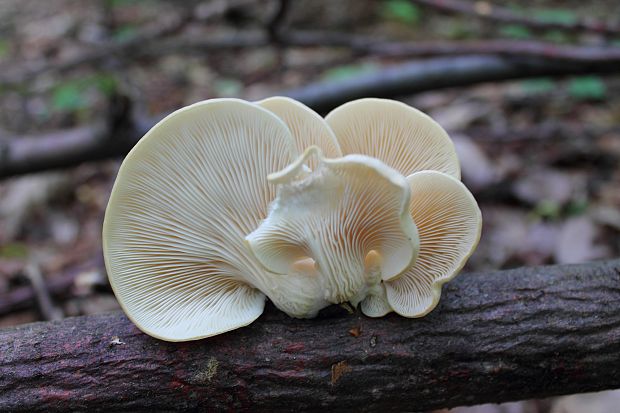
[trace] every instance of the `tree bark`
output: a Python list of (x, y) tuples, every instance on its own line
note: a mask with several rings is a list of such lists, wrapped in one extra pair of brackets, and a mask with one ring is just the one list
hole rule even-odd
[(264, 315), (250, 326), (229, 333), (189, 343), (166, 343), (143, 334), (121, 313), (67, 319), (0, 330), (0, 411), (198, 411), (419, 411), (452, 406), (505, 401), (616, 388), (620, 386), (620, 260), (579, 265), (543, 267), (463, 274), (445, 286), (443, 297), (437, 309), (422, 319), (408, 319), (393, 314), (376, 320), (332, 308), (313, 320), (293, 320), (269, 306)]

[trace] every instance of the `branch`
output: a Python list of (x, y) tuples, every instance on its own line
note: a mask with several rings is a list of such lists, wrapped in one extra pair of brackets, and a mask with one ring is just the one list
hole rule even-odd
[[(620, 47), (610, 47), (563, 45), (549, 42), (508, 40), (438, 41), (399, 42), (339, 32), (321, 31), (290, 31), (278, 37), (277, 43), (289, 47), (309, 48), (322, 47), (336, 47), (345, 48), (359, 55), (371, 55), (381, 57), (411, 58), (416, 57), (459, 56), (474, 54), (488, 54), (515, 57), (537, 57), (575, 62), (596, 62), (620, 61)], [(216, 51), (226, 51), (265, 47), (273, 43), (269, 36), (257, 31), (244, 31), (233, 35), (213, 36), (209, 38), (183, 37), (165, 40), (152, 47), (146, 46), (136, 53), (140, 56), (156, 56), (171, 53), (208, 53)]]
[[(413, 62), (390, 67), (373, 73), (360, 75), (342, 81), (311, 84), (306, 87), (281, 93), (303, 102), (319, 112), (325, 112), (347, 101), (367, 96), (386, 97), (398, 97), (424, 91), (449, 87), (466, 86), (482, 82), (526, 78), (530, 77), (571, 75), (587, 73), (619, 73), (619, 61), (612, 59), (595, 63), (554, 61), (546, 59), (513, 58), (494, 56), (468, 56), (463, 57), (439, 58)], [(129, 150), (156, 122), (149, 119), (133, 119), (121, 122), (104, 122), (90, 126), (33, 137), (16, 137), (0, 141), (0, 178), (55, 168), (72, 166), (84, 162), (125, 155)]]
[(438, 58), (412, 62), (390, 67), (373, 73), (360, 75), (336, 82), (325, 82), (313, 84), (296, 90), (285, 92), (285, 95), (301, 101), (319, 112), (326, 112), (340, 104), (355, 99), (369, 96), (384, 97), (397, 97), (425, 91), (451, 87), (469, 86), (477, 83), (547, 76), (558, 76), (591, 73), (620, 73), (618, 61), (612, 60), (595, 64), (575, 62), (571, 63), (545, 59), (491, 56), (467, 56)]
[[(324, 31), (292, 31), (284, 32), (281, 26), (286, 6), (282, 6), (277, 11), (265, 31), (247, 30), (233, 34), (217, 35), (206, 37), (181, 37), (164, 39), (165, 35), (178, 31), (182, 26), (183, 18), (177, 18), (173, 24), (165, 25), (154, 34), (148, 31), (126, 42), (103, 45), (94, 50), (50, 64), (39, 62), (0, 74), (0, 87), (10, 88), (30, 80), (43, 73), (54, 72), (62, 73), (81, 66), (92, 66), (112, 57), (120, 57), (129, 56), (133, 59), (171, 54), (187, 54), (221, 52), (252, 49), (274, 45), (303, 48), (330, 47), (345, 48), (359, 55), (373, 55), (379, 57), (405, 58), (446, 56), (479, 55), (487, 54), (514, 57), (537, 57), (575, 62), (586, 62), (593, 63), (615, 61), (620, 61), (620, 47), (564, 45), (549, 42), (509, 40), (435, 41), (403, 42), (338, 32)], [(281, 5), (290, 4), (284, 0)]]
[(593, 21), (558, 22), (546, 21), (541, 19), (531, 18), (517, 14), (507, 8), (490, 4), (489, 2), (479, 2), (459, 0), (412, 0), (413, 3), (451, 13), (458, 13), (476, 17), (500, 23), (517, 24), (540, 30), (554, 30), (577, 31), (597, 33), (608, 35), (616, 35), (620, 34), (620, 26), (607, 24), (603, 22)]
[(219, 336), (188, 343), (164, 343), (142, 333), (120, 313), (66, 319), (59, 322), (37, 323), (0, 331), (0, 411), (177, 411), (184, 410), (235, 411), (352, 411), (420, 411), (466, 405), (620, 388), (620, 260), (579, 265), (526, 268), (497, 272), (464, 274), (445, 286), (439, 307), (422, 319), (409, 319), (393, 315), (377, 319), (333, 312), (312, 320), (296, 320), (270, 307), (262, 317), (248, 327)]
[(63, 318), (63, 314), (62, 310), (56, 307), (53, 302), (45, 280), (38, 265), (32, 261), (26, 267), (24, 271), (30, 282), (34, 291), (37, 303), (44, 320), (59, 320)]
[(278, 0), (276, 5), (276, 9), (273, 15), (268, 22), (266, 26), (267, 31), (269, 38), (272, 43), (276, 44), (280, 43), (281, 39), (282, 26), (286, 18), (286, 16), (290, 7), (290, 0)]
[[(104, 272), (102, 258), (84, 258), (85, 254), (90, 254), (93, 249), (80, 246), (73, 249), (69, 255), (73, 255), (69, 260), (70, 264), (64, 265), (63, 268), (49, 269), (46, 271), (55, 275), (48, 280), (44, 280), (45, 284), (40, 287), (45, 289), (49, 295), (50, 299), (60, 300), (69, 298), (74, 295), (75, 291), (76, 281), (80, 275), (86, 272), (100, 271)], [(39, 293), (34, 289), (32, 285), (25, 285), (12, 289), (8, 292), (0, 294), (0, 316), (23, 310), (31, 309), (38, 304), (40, 305), (40, 301), (37, 296)]]

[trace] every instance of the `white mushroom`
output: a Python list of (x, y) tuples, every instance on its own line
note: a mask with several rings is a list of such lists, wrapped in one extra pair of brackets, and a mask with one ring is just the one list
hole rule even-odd
[[(275, 96), (257, 102), (255, 103), (272, 112), (285, 122), (289, 128), (295, 140), (298, 152), (303, 153), (309, 146), (318, 146), (327, 158), (335, 158), (343, 156), (338, 142), (333, 132), (324, 119), (314, 111), (303, 104), (297, 101), (287, 97)], [(313, 169), (316, 165), (314, 159), (309, 159), (309, 166)]]
[(407, 178), (412, 194), (411, 203), (409, 209), (418, 229), (420, 242), (420, 250), (415, 264), (396, 280), (385, 282), (386, 295), (378, 294), (368, 298), (372, 303), (362, 303), (362, 311), (369, 316), (380, 316), (384, 314), (376, 315), (377, 301), (383, 301), (399, 314), (408, 317), (420, 317), (431, 311), (438, 304), (442, 285), (456, 276), (472, 253), (479, 241), (481, 230), (481, 213), (473, 196), (460, 181), (448, 175), (435, 171), (423, 171), (412, 174)]
[(409, 318), (424, 315), (437, 304), (442, 284), (455, 276), (476, 246), (480, 235), (481, 217), (476, 202), (458, 178), (460, 173), (454, 148), (445, 131), (424, 114), (401, 103), (379, 99), (361, 99), (336, 108), (325, 121), (309, 108), (291, 99), (278, 97), (252, 103), (234, 99), (217, 99), (194, 104), (168, 116), (149, 131), (123, 161), (106, 210), (103, 232), (103, 249), (110, 282), (124, 311), (138, 327), (150, 335), (169, 341), (195, 340), (248, 325), (262, 313), (266, 296), (280, 309), (293, 317), (313, 317), (328, 304), (349, 301), (372, 318), (394, 311)]
[(453, 144), (445, 130), (427, 115), (409, 106), (397, 101), (373, 98), (367, 98), (348, 102), (335, 109), (327, 115), (326, 120), (334, 132), (339, 142), (343, 154), (362, 154), (377, 158), (406, 176), (421, 170), (434, 170), (446, 173), (460, 179), (460, 170), (458, 158)]
[[(395, 278), (411, 267), (417, 255), (418, 245), (417, 231), (409, 213), (409, 186), (403, 176), (376, 159), (360, 155), (351, 155), (336, 159), (325, 159), (317, 147), (311, 147), (292, 164), (281, 172), (270, 175), (269, 181), (279, 184), (277, 196), (270, 209), (269, 216), (256, 230), (247, 236), (251, 248), (261, 262), (269, 271), (282, 274), (303, 270), (309, 277), (318, 278), (326, 300), (332, 303), (351, 301), (356, 305), (367, 295), (367, 291), (381, 281)], [(302, 166), (311, 155), (316, 155), (318, 160), (316, 168), (308, 174)]]
[(283, 168), (296, 158), (294, 142), (286, 125), (270, 112), (255, 105), (235, 99), (219, 99), (199, 103), (174, 112), (151, 129), (124, 160), (115, 183), (106, 212), (103, 233), (103, 244), (109, 279), (121, 306), (138, 327), (153, 336), (172, 341), (188, 340), (217, 334), (249, 324), (263, 312), (264, 295), (258, 288), (271, 283), (264, 269), (247, 249), (243, 239), (266, 217), (268, 205), (275, 196), (275, 188), (267, 183), (267, 175)]

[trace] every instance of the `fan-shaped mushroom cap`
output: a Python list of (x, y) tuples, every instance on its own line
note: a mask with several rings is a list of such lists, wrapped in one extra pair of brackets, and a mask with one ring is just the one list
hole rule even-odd
[(275, 188), (267, 182), (267, 175), (283, 168), (297, 158), (294, 141), (286, 125), (272, 113), (254, 104), (234, 99), (217, 99), (198, 103), (174, 112), (152, 128), (127, 156), (121, 167), (110, 198), (104, 222), (103, 241), (105, 260), (110, 282), (123, 309), (139, 328), (153, 336), (171, 341), (192, 340), (217, 334), (249, 324), (262, 313), (265, 297), (257, 288), (268, 290), (273, 281), (249, 250), (244, 239), (267, 216), (268, 206), (275, 196)]
[[(267, 269), (276, 273), (305, 272), (308, 277), (319, 278), (328, 302), (360, 301), (366, 294), (366, 289), (384, 279), (394, 279), (414, 263), (418, 247), (417, 231), (409, 213), (409, 187), (404, 177), (378, 160), (360, 155), (353, 155), (336, 159), (324, 159), (317, 147), (311, 147), (299, 158), (283, 171), (270, 175), (269, 181), (279, 184), (277, 196), (265, 221), (246, 238), (252, 250)], [(309, 156), (314, 154), (318, 157), (317, 167), (309, 174), (303, 166)], [(372, 271), (368, 271), (367, 261), (371, 263)]]
[(422, 171), (406, 177), (412, 192), (410, 211), (419, 232), (420, 250), (415, 264), (398, 279), (384, 283), (389, 304), (397, 313), (409, 317), (420, 317), (431, 311), (437, 305), (441, 292), (441, 285), (451, 279), (458, 273), (474, 250), (479, 241), (481, 230), (481, 214), (475, 199), (460, 181), (448, 175), (434, 171)]
[[(290, 98), (278, 96), (269, 98), (256, 102), (256, 103), (272, 112), (282, 119), (288, 126), (295, 140), (298, 152), (302, 153), (311, 146), (318, 146), (326, 157), (331, 158), (342, 157), (342, 152), (333, 132), (324, 119), (314, 111), (303, 104)], [(309, 165), (312, 169), (317, 165), (315, 159), (308, 159)]]
[(340, 106), (327, 115), (326, 120), (336, 135), (343, 154), (362, 154), (377, 158), (406, 176), (420, 170), (437, 170), (460, 179), (460, 166), (454, 146), (444, 129), (427, 115), (407, 105), (397, 101), (373, 98), (367, 98), (349, 102)]

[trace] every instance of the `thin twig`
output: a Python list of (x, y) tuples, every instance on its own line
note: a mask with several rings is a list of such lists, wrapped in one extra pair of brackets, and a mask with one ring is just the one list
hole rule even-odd
[(277, 44), (281, 41), (281, 37), (282, 27), (289, 9), (290, 4), (289, 0), (278, 0), (276, 9), (273, 15), (269, 21), (266, 26), (267, 31), (270, 41)]
[(40, 269), (36, 263), (31, 262), (25, 267), (24, 271), (32, 286), (37, 303), (43, 318), (48, 321), (59, 320), (65, 317), (62, 310), (54, 305), (46, 284)]
[(589, 32), (610, 35), (616, 35), (620, 34), (620, 27), (616, 25), (607, 24), (603, 22), (595, 21), (578, 21), (570, 22), (548, 21), (517, 14), (505, 7), (493, 5), (487, 1), (442, 0), (410, 0), (416, 4), (433, 8), (446, 12), (463, 14), (500, 23), (516, 24), (526, 26), (533, 29), (546, 30), (553, 29), (557, 30)]

